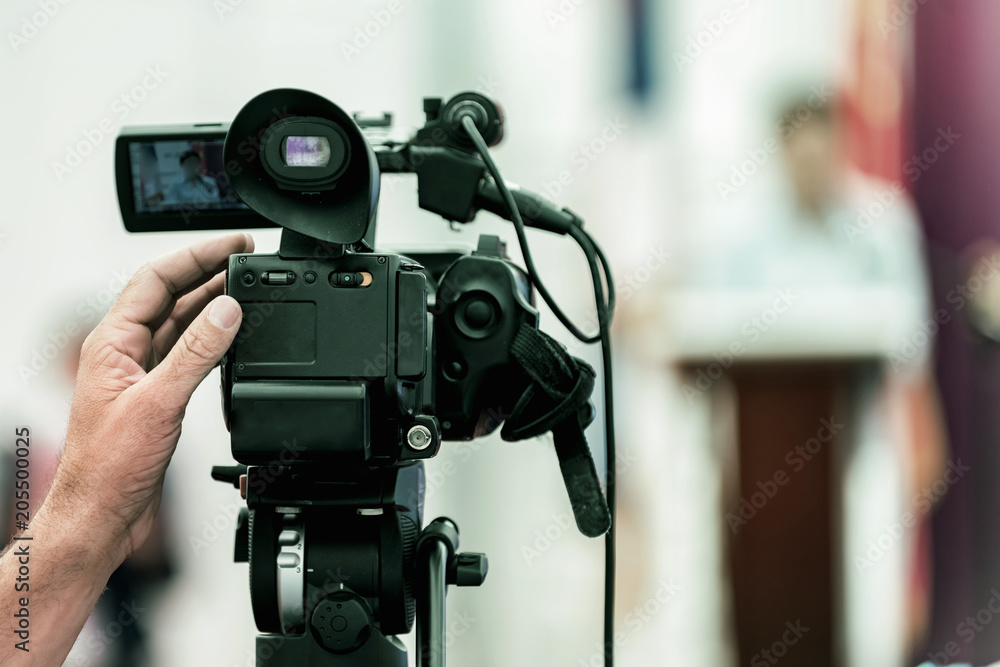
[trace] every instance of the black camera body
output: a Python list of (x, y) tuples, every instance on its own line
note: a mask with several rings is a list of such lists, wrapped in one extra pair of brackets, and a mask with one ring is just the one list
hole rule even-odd
[[(245, 318), (233, 345), (223, 362), (223, 394), (234, 459), (249, 465), (267, 464), (281, 455), (283, 442), (295, 444), (295, 463), (336, 464), (340, 469), (435, 456), (440, 436), (437, 420), (424, 412), (433, 406), (433, 396), (425, 395), (431, 358), (426, 307), (427, 279), (417, 265), (396, 255), (346, 253), (335, 259), (295, 259), (272, 255), (236, 255), (230, 258), (225, 290), (240, 302)], [(430, 434), (419, 450), (403, 447), (407, 431), (420, 424)]]
[(470, 222), (481, 208), (542, 229), (581, 238), (579, 218), (531, 193), (514, 191), (487, 174), (486, 150), (503, 136), (503, 115), (498, 105), (478, 92), (424, 101), (427, 124), (403, 143), (383, 137), (391, 117), (360, 123), (330, 101), (306, 91), (285, 89), (263, 93), (246, 104), (231, 124), (123, 130), (116, 144), (117, 187), (123, 219), (129, 232), (282, 226), (278, 253), (232, 255), (224, 285), (244, 310), (241, 328), (222, 362), (222, 403), (236, 466), (213, 468), (213, 477), (237, 487), (248, 503), (238, 522), (234, 560), (250, 564), (251, 601), (258, 630), (258, 666), (370, 665), (406, 667), (406, 652), (396, 635), (410, 632), (417, 617), (421, 666), (443, 665), (445, 586), (479, 586), (487, 574), (485, 555), (458, 553), (458, 529), (452, 521), (440, 518), (423, 527), (423, 461), (437, 454), (442, 440), (465, 440), (488, 434), (502, 425), (504, 439), (518, 440), (550, 431), (580, 530), (593, 537), (607, 532), (611, 521), (583, 432), (592, 419), (593, 370), (539, 331), (530, 276), (510, 261), (498, 236), (483, 236), (472, 253), (442, 249), (402, 255), (374, 248), (375, 217), (382, 173), (416, 173), (420, 206), (455, 223)]
[(245, 318), (233, 346), (223, 361), (223, 398), (234, 458), (247, 465), (308, 463), (337, 464), (329, 470), (347, 470), (354, 466), (384, 466), (435, 456), (440, 440), (465, 440), (495, 430), (512, 407), (507, 402), (528, 382), (510, 360), (510, 346), (522, 323), (537, 326), (538, 317), (525, 274), (502, 256), (502, 246), (495, 237), (485, 237), (475, 254), (439, 253), (422, 258), (380, 253), (345, 253), (335, 258), (288, 258), (275, 255), (233, 255), (227, 271), (226, 292), (241, 302)]

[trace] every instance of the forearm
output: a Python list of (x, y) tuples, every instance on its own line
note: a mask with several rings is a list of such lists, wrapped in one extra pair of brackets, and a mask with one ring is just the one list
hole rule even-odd
[(105, 587), (109, 577), (120, 562), (120, 538), (105, 518), (98, 515), (90, 503), (75, 503), (57, 477), (56, 483), (42, 507), (27, 529), (14, 540), (0, 559), (0, 632), (0, 665), (62, 665)]
[(58, 665), (63, 662), (114, 570), (147, 539), (160, 503), (164, 475), (179, 438), (183, 414), (193, 392), (230, 348), (240, 326), (242, 311), (238, 302), (223, 294), (225, 269), (230, 255), (254, 251), (249, 235), (236, 234), (182, 248), (146, 265), (129, 281), (104, 319), (87, 338), (80, 351), (80, 366), (64, 451), (51, 491), (23, 534), (0, 556), (0, 665)]

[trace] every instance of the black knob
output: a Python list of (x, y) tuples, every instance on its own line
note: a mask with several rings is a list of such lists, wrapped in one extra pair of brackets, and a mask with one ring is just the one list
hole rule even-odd
[(493, 322), (494, 312), (492, 305), (484, 299), (473, 299), (468, 302), (465, 311), (465, 319), (469, 326), (476, 329), (482, 329), (488, 326)]
[(470, 586), (480, 586), (485, 580), (488, 570), (488, 561), (486, 555), (481, 553), (459, 553), (455, 558), (453, 564), (449, 569), (448, 583), (461, 587)]
[(423, 109), (425, 114), (426, 122), (432, 122), (438, 119), (443, 102), (442, 98), (424, 98), (423, 103)]
[(247, 474), (247, 466), (239, 464), (232, 466), (213, 466), (211, 475), (214, 480), (227, 483), (232, 484), (234, 488), (240, 489), (240, 476)]
[(317, 641), (329, 651), (335, 653), (347, 653), (357, 650), (366, 642), (371, 634), (372, 626), (371, 612), (366, 602), (353, 593), (341, 590), (333, 593), (319, 603), (314, 610), (311, 619), (311, 629)]
[(499, 324), (501, 317), (500, 308), (493, 297), (480, 292), (464, 296), (457, 306), (454, 321), (459, 330), (466, 336), (473, 339), (481, 339), (487, 337), (493, 333)]

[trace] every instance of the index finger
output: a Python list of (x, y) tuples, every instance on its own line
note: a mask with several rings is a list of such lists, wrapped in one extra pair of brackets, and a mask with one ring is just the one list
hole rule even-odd
[(230, 255), (253, 251), (254, 243), (249, 234), (233, 234), (211, 239), (176, 250), (149, 262), (130, 279), (109, 312), (109, 318), (141, 324), (148, 324), (158, 319), (178, 295), (197, 287), (211, 278), (223, 269)]

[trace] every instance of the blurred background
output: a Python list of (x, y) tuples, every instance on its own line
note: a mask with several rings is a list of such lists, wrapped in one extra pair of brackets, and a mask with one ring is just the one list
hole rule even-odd
[[(1, 19), (0, 86), (5, 92), (0, 255), (7, 277), (0, 339), (2, 422), (33, 429), (33, 480), (50, 479), (64, 435), (79, 344), (142, 262), (204, 236), (192, 233), (129, 235), (121, 225), (113, 177), (113, 141), (125, 125), (229, 121), (249, 98), (274, 87), (298, 87), (320, 93), (349, 110), (392, 113), (400, 126), (422, 124), (421, 98), (477, 90), (500, 99), (507, 116), (505, 139), (494, 154), (505, 177), (577, 211), (611, 257), (620, 299), (615, 324), (619, 488), (618, 653), (621, 664), (720, 667), (771, 665), (910, 666), (923, 662), (987, 664), (1000, 658), (1000, 540), (994, 528), (1000, 515), (1000, 283), (994, 280), (1000, 268), (1000, 134), (992, 125), (1000, 100), (999, 4), (985, 0), (628, 0), (277, 2), (186, 0), (155, 4), (105, 0), (6, 0)], [(549, 438), (511, 444), (494, 437), (447, 445), (429, 466), (428, 517), (447, 513), (461, 525), (463, 548), (490, 555), (487, 585), (449, 594), (449, 656), (454, 665), (600, 665), (603, 544), (576, 533)], [(246, 566), (230, 562), (239, 494), (208, 477), (211, 465), (231, 463), (215, 372), (195, 394), (170, 471), (158, 529), (146, 549), (117, 572), (66, 665), (254, 665)], [(384, 177), (376, 240), (380, 246), (473, 244), (482, 232), (514, 239), (512, 227), (485, 214), (459, 230), (417, 207), (414, 179)], [(566, 240), (529, 232), (541, 274), (577, 322), (594, 324), (583, 259)], [(578, 344), (544, 308), (543, 327), (596, 366), (598, 351)], [(599, 423), (588, 432), (599, 468), (605, 463)], [(257, 231), (257, 251), (276, 251), (277, 232)], [(0, 489), (12, 483), (12, 447), (4, 449)], [(6, 522), (13, 492), (4, 490), (0, 504)]]

